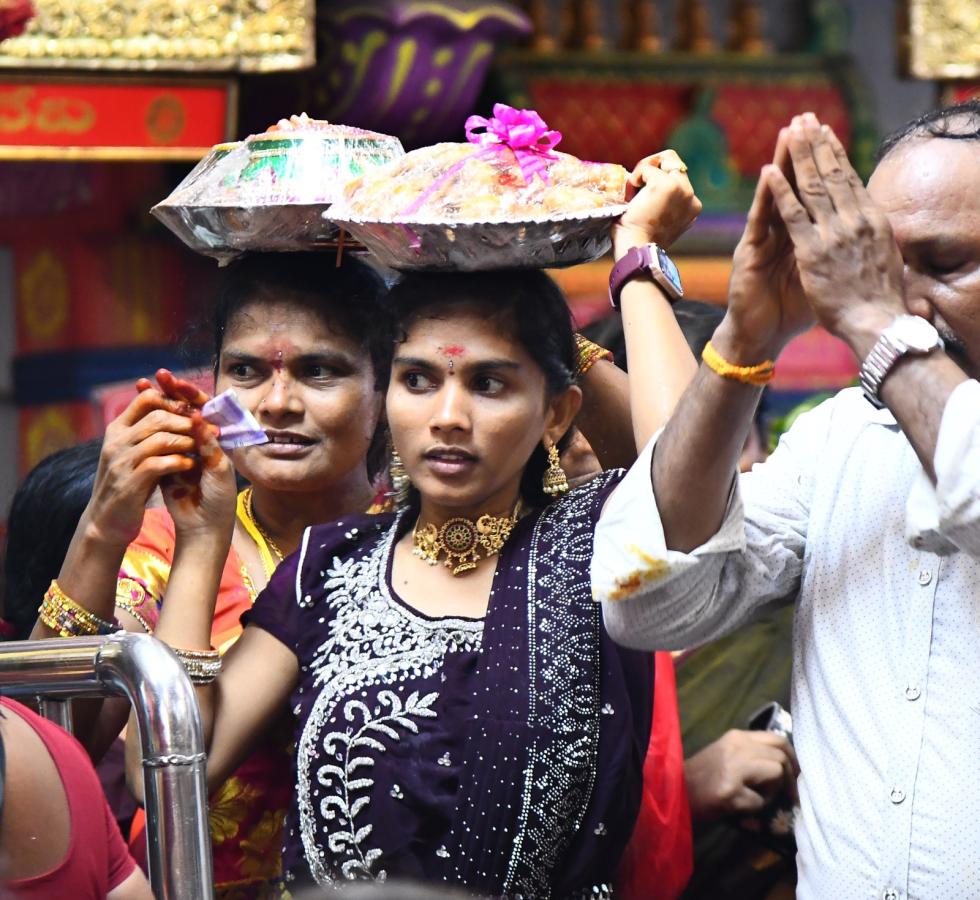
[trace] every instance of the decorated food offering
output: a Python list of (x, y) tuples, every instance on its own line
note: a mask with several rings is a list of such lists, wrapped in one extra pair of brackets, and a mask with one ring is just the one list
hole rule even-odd
[(416, 150), (382, 167), (367, 172), (350, 182), (328, 216), (362, 241), (381, 262), (396, 269), (449, 269), (461, 271), (506, 267), (567, 266), (599, 257), (609, 249), (609, 224), (624, 211), (627, 171), (619, 165), (583, 161), (555, 150), (562, 134), (549, 129), (537, 112), (496, 104), (492, 119), (472, 115), (466, 122), (467, 143), (443, 143)]
[(337, 198), (344, 183), (368, 171), (405, 155), (398, 138), (365, 130), (311, 119), (304, 114), (279, 121), (263, 133), (240, 142), (215, 146), (165, 200), (152, 209), (152, 213), (194, 250), (224, 262), (245, 250), (281, 251), (306, 250), (330, 245), (338, 237), (338, 228), (322, 215)]

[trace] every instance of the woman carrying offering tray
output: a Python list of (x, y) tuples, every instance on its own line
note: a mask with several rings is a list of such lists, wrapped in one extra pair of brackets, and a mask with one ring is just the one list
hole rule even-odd
[[(155, 634), (181, 651), (196, 679), (209, 745), (209, 780), (216, 785), (235, 768), (288, 702), (296, 733), (296, 792), (287, 822), (284, 863), (292, 877), (326, 884), (349, 878), (403, 878), (460, 884), (492, 896), (574, 897), (607, 895), (640, 802), (641, 768), (649, 730), (652, 684), (649, 658), (617, 647), (608, 639), (590, 594), (589, 567), (594, 527), (622, 472), (609, 472), (566, 494), (557, 451), (581, 405), (582, 391), (574, 382), (577, 359), (567, 306), (553, 284), (539, 272), (495, 271), (473, 275), (409, 276), (393, 293), (398, 328), (385, 403), (391, 437), (414, 489), (397, 514), (355, 515), (304, 531), (299, 550), (280, 566), (246, 618), (246, 628), (217, 673), (210, 663), (212, 608), (200, 599), (218, 583), (234, 521), (235, 492), (231, 469), (209, 434), (198, 431), (200, 466), (196, 504), (180, 506), (170, 485), (163, 489), (175, 518), (182, 577), (198, 589), (167, 596)], [(621, 295), (629, 347), (635, 351), (631, 377), (632, 423), (640, 443), (660, 424), (695, 368), (671, 313), (666, 295), (639, 267), (627, 272), (634, 249), (658, 240), (667, 245), (692, 222), (700, 208), (677, 156), (668, 152), (644, 161), (630, 178), (638, 191), (614, 231), (615, 256), (623, 260)]]

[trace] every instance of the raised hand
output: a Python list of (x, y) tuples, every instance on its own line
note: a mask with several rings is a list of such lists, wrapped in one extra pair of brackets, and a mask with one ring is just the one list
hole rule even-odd
[(666, 150), (640, 160), (627, 180), (628, 207), (613, 229), (613, 241), (618, 255), (631, 247), (655, 242), (667, 248), (693, 223), (703, 208), (686, 174), (687, 168), (674, 150)]
[(233, 469), (228, 458), (217, 444), (217, 429), (203, 420), (199, 411), (194, 409), (188, 419), (194, 444), (194, 464), (182, 473), (166, 479), (161, 484), (165, 504), (175, 523), (175, 531), (178, 538), (187, 539), (212, 538), (217, 541), (230, 543), (234, 522), (237, 492)]
[(797, 187), (795, 192), (784, 172), (770, 168), (766, 174), (780, 216), (792, 241), (801, 283), (815, 315), (829, 331), (849, 341), (857, 330), (876, 333), (897, 315), (906, 312), (902, 282), (903, 260), (886, 218), (874, 204), (836, 136), (810, 113), (795, 119), (789, 130), (788, 145)]
[[(185, 379), (177, 377), (169, 369), (161, 368), (156, 373), (157, 383), (162, 394), (176, 401), (183, 402), (194, 408), (200, 408), (210, 399), (208, 395), (195, 385)], [(146, 378), (142, 378), (137, 381), (137, 391), (153, 390), (153, 383)]]
[(142, 522), (145, 504), (161, 479), (189, 472), (196, 465), (192, 456), (196, 447), (192, 421), (180, 411), (180, 404), (153, 390), (142, 390), (130, 403), (121, 415), (107, 426), (91, 499), (86, 512), (87, 525), (101, 541), (125, 547), (138, 535)]
[(733, 357), (742, 356), (731, 361), (750, 365), (775, 358), (791, 338), (812, 326), (814, 318), (801, 285), (792, 243), (784, 225), (776, 211), (770, 183), (773, 170), (782, 174), (790, 170), (788, 129), (782, 129), (779, 135), (772, 165), (764, 168), (758, 182), (743, 234), (735, 250), (729, 288), (728, 312), (719, 337)]

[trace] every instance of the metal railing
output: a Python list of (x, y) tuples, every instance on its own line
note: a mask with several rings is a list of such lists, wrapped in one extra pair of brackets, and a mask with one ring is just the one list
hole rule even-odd
[(180, 661), (169, 647), (149, 635), (118, 633), (110, 636), (0, 643), (0, 693), (8, 697), (40, 697), (42, 713), (63, 725), (70, 725), (70, 698), (121, 695), (127, 697), (135, 713), (142, 750), (149, 876), (156, 900), (199, 900), (213, 896), (213, 873), (207, 811), (206, 764), (202, 726), (194, 690)]

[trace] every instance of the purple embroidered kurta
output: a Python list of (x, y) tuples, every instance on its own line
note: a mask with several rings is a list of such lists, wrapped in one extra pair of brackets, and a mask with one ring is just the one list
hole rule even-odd
[(300, 679), (291, 701), (296, 721), (296, 795), (286, 828), (284, 867), (293, 878), (327, 884), (352, 878), (399, 878), (460, 884), (487, 895), (544, 898), (607, 895), (639, 808), (643, 760), (649, 736), (653, 681), (652, 657), (615, 646), (602, 629), (599, 607), (591, 598), (589, 568), (595, 523), (603, 502), (622, 474), (608, 473), (520, 521), (500, 555), (485, 619), (431, 618), (405, 604), (391, 585), (393, 546), (411, 525), (411, 516), (359, 516), (307, 530), (300, 551), (284, 561), (246, 619), (267, 630), (291, 649), (300, 661)]

